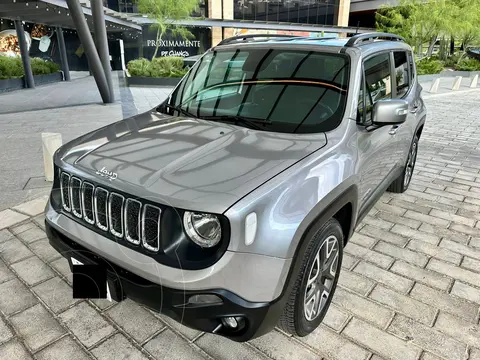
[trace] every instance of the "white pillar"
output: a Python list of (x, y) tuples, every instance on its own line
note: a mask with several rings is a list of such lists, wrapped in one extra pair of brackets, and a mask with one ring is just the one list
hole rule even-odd
[(457, 76), (455, 80), (454, 84), (452, 88), (452, 90), (459, 90), (461, 85), (462, 80), (462, 76)]
[(62, 144), (62, 138), (61, 134), (57, 133), (42, 133), (42, 142), (43, 154), (44, 162), (45, 176), (46, 181), (53, 181), (53, 177), (54, 173), (53, 168), (53, 156), (55, 152)]
[(124, 44), (123, 39), (119, 39), (120, 48), (121, 62), (122, 66), (122, 70), (125, 71), (126, 69), (125, 63), (124, 48)]
[(476, 74), (472, 80), (470, 87), (472, 88), (476, 88), (478, 83), (479, 76), (477, 73), (477, 76)]

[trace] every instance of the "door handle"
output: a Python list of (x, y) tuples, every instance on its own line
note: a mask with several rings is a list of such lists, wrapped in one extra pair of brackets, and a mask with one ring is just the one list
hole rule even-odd
[(413, 114), (414, 114), (418, 111), (419, 107), (418, 105), (414, 105), (411, 111), (409, 111)]
[(389, 135), (395, 135), (397, 132), (399, 128), (399, 126), (393, 126), (389, 131)]

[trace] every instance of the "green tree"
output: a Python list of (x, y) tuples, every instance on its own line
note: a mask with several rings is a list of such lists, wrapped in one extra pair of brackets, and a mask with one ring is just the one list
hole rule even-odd
[(155, 49), (152, 59), (156, 57), (163, 36), (168, 32), (175, 36), (179, 36), (186, 39), (195, 37), (186, 27), (175, 24), (176, 21), (190, 17), (194, 11), (198, 10), (199, 4), (199, 0), (137, 0), (138, 11), (142, 14), (146, 15), (156, 21), (152, 26), (157, 32), (156, 36)]

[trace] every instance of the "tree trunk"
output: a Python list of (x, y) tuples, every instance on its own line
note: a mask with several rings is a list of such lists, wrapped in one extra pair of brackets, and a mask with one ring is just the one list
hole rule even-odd
[(152, 61), (156, 56), (159, 48), (159, 44), (161, 40), (161, 28), (159, 27), (158, 26), (156, 38), (155, 49), (154, 53), (152, 57)]
[(455, 40), (452, 36), (450, 43), (450, 53), (452, 56), (455, 52)]
[(437, 36), (433, 36), (430, 41), (428, 50), (427, 55), (428, 57), (432, 56), (434, 48), (437, 38)]

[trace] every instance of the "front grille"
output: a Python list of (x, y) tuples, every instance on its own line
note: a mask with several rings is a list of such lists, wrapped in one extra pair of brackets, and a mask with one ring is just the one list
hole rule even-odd
[(63, 172), (60, 175), (60, 188), (63, 210), (70, 213), (89, 224), (103, 231), (109, 232), (117, 238), (121, 238), (134, 245), (140, 246), (152, 252), (158, 252), (160, 247), (160, 220), (162, 212), (160, 208), (131, 198), (127, 198), (120, 194), (92, 184)]

